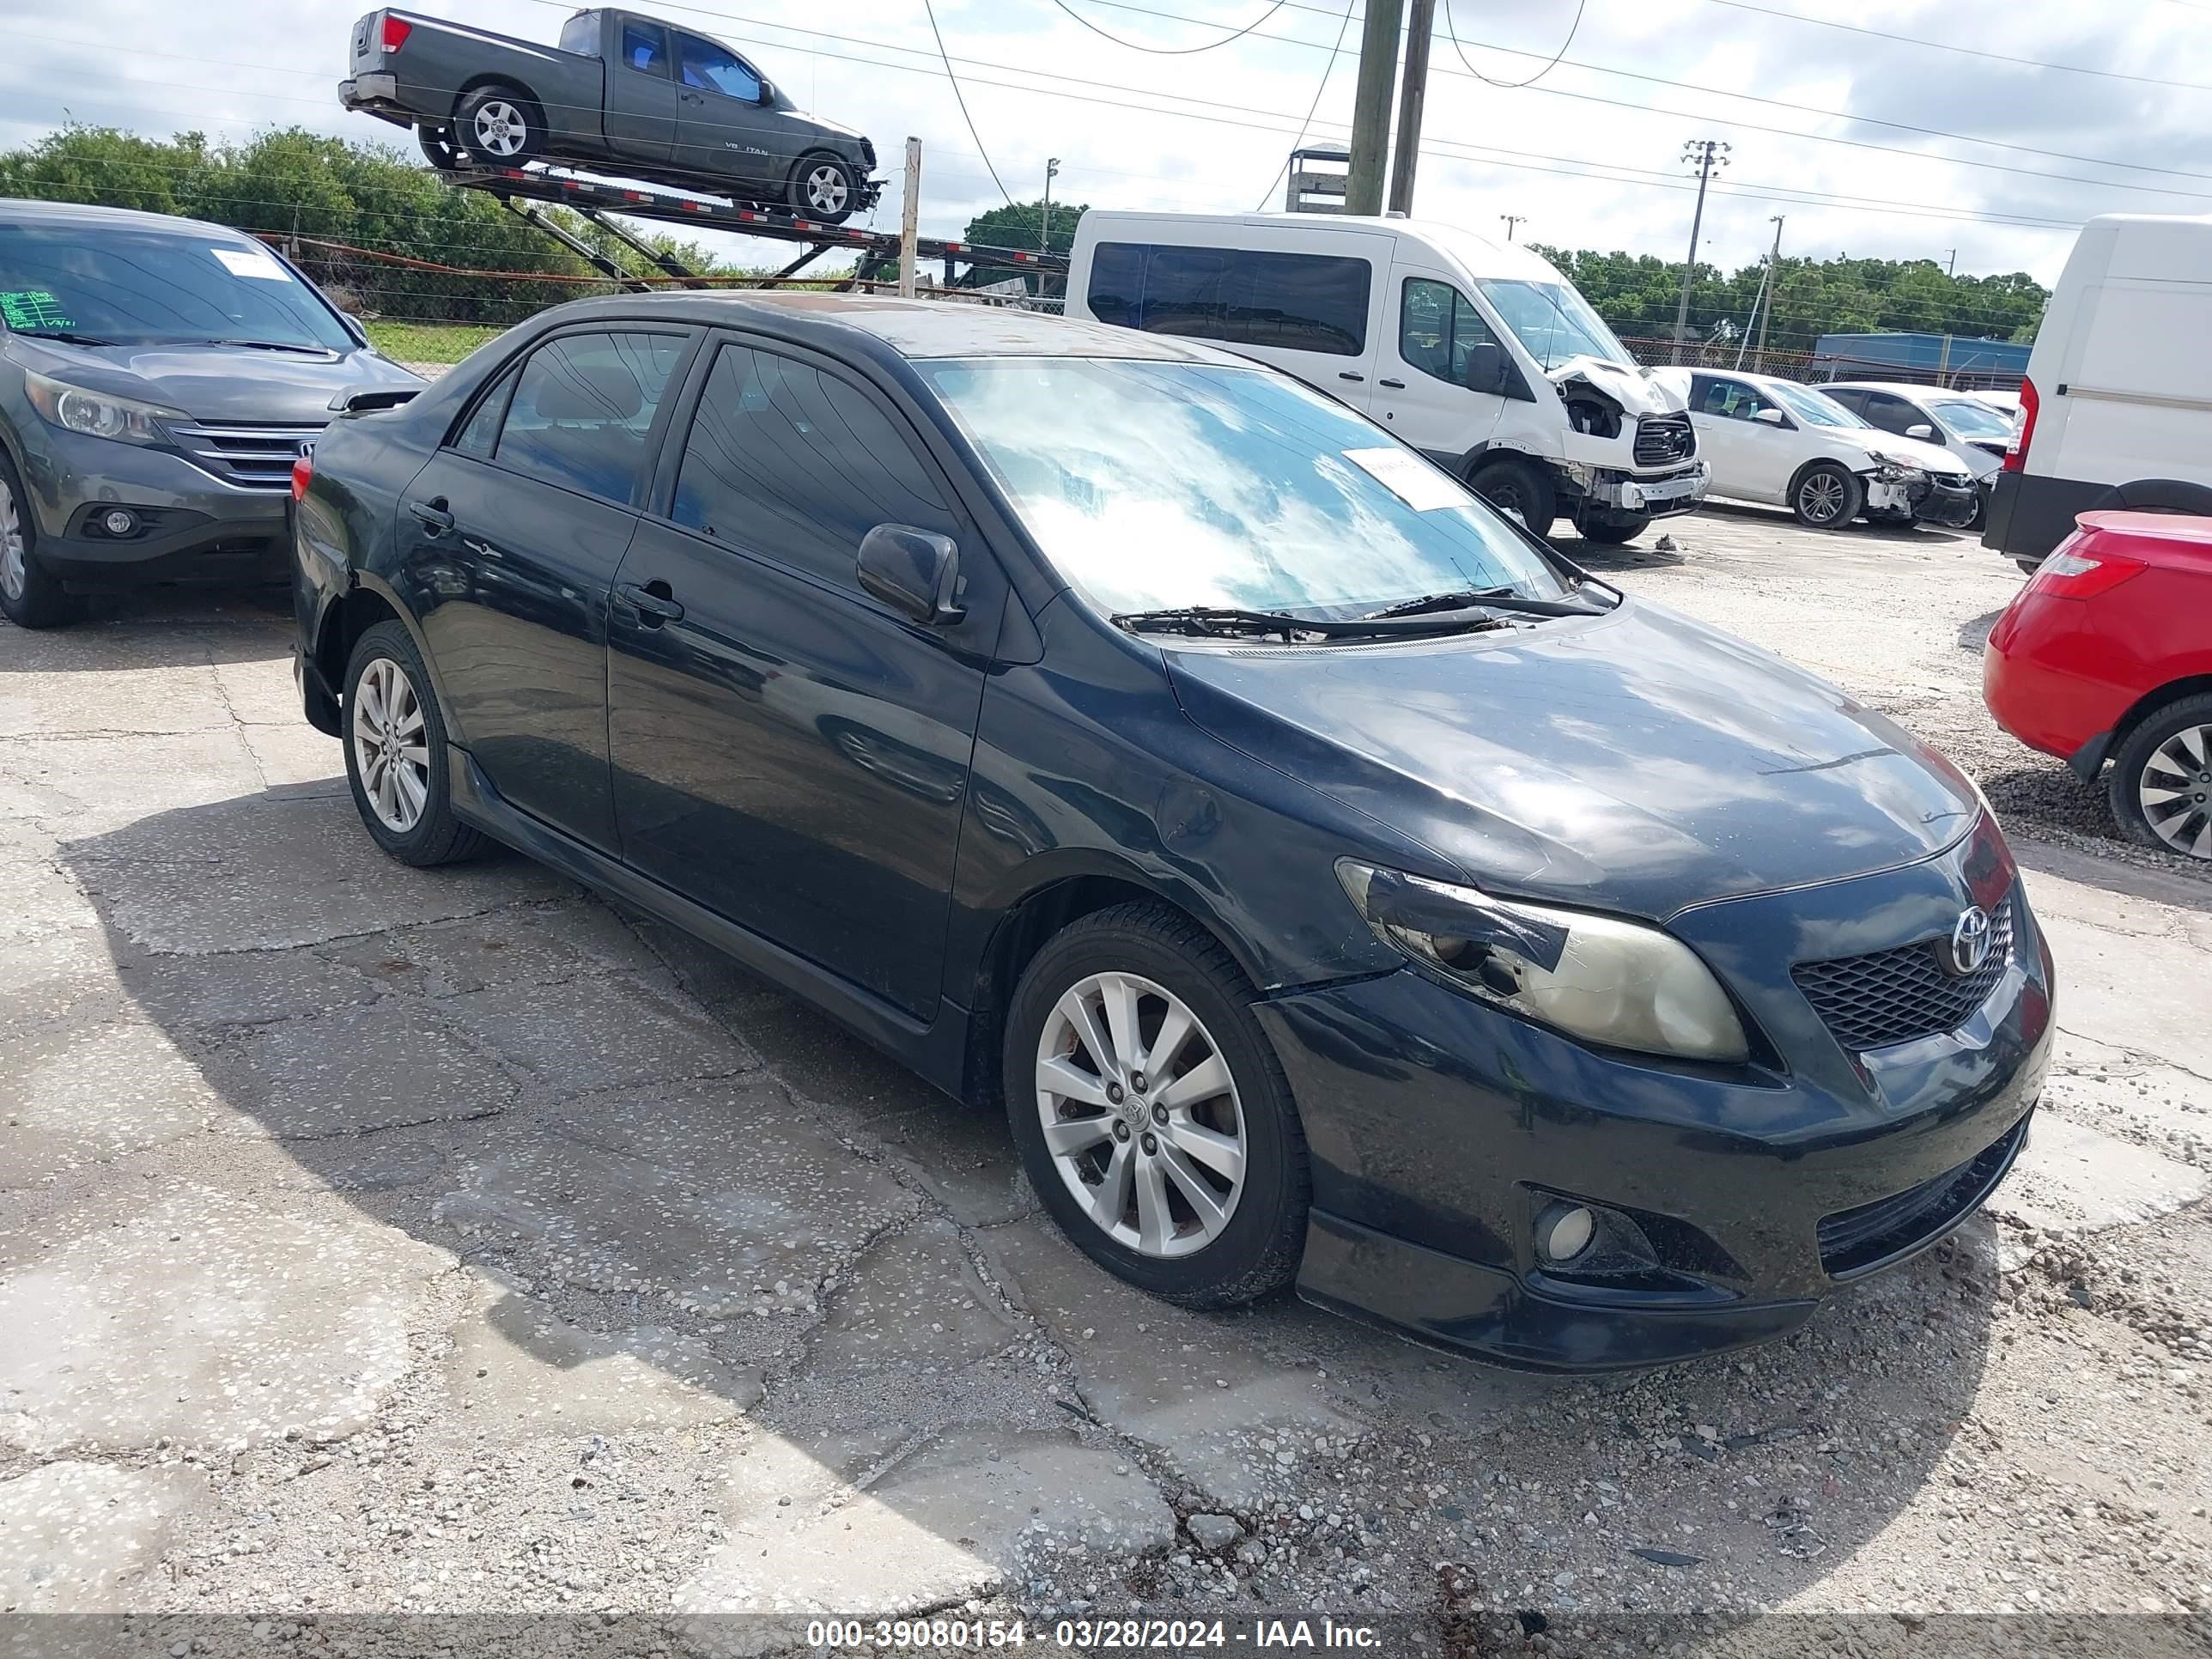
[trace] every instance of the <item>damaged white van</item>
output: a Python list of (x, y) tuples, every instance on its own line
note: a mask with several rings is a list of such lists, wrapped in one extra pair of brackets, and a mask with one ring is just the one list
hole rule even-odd
[(1448, 226), (1409, 219), (1292, 215), (1202, 216), (1092, 210), (1081, 218), (1073, 250), (1066, 306), (1068, 315), (1210, 342), (1280, 368), (1359, 409), (1540, 533), (1564, 515), (1589, 539), (1623, 544), (1659, 517), (1692, 511), (1705, 497), (1710, 479), (1680, 394), (1644, 369), (1561, 273), (1535, 253)]

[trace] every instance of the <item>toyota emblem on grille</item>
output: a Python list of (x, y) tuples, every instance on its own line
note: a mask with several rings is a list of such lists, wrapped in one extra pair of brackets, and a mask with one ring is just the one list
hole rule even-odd
[(1948, 940), (1947, 965), (1954, 975), (1961, 977), (1972, 974), (1983, 965), (1990, 955), (1992, 941), (1992, 924), (1989, 914), (1978, 906), (1971, 906), (1960, 914)]

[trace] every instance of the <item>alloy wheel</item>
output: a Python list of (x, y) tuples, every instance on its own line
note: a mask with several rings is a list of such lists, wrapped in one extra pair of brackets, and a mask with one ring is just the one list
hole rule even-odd
[(356, 767), (362, 787), (380, 821), (395, 834), (407, 835), (420, 822), (428, 797), (429, 760), (423, 710), (416, 690), (402, 666), (388, 657), (377, 657), (362, 671), (356, 689), (353, 729)]
[(2160, 840), (2178, 852), (2199, 859), (2212, 859), (2212, 725), (2184, 726), (2172, 733), (2154, 751), (2138, 775), (2136, 788), (2143, 817)]
[(510, 103), (501, 100), (489, 101), (476, 112), (471, 125), (477, 146), (487, 153), (501, 157), (511, 157), (521, 152), (528, 135), (527, 122), (520, 112)]
[(1799, 489), (1799, 507), (1803, 517), (1810, 522), (1823, 525), (1832, 522), (1839, 515), (1845, 503), (1846, 493), (1844, 480), (1833, 472), (1817, 472), (1804, 480)]
[(1188, 1006), (1161, 985), (1133, 974), (1108, 973), (1088, 976), (1067, 990), (1054, 1005), (1040, 1036), (1035, 1073), (1036, 1101), (1048, 1152), (1060, 1178), (1095, 1225), (1117, 1243), (1146, 1256), (1167, 1259), (1190, 1255), (1212, 1243), (1227, 1225), (1243, 1189), (1248, 1142), (1237, 1085), (1219, 1046)]
[(826, 215), (842, 212), (847, 205), (850, 192), (842, 170), (833, 164), (823, 163), (812, 167), (805, 176), (801, 194), (807, 206), (816, 212)]
[(21, 603), (28, 586), (27, 542), (19, 509), (8, 483), (0, 480), (0, 590), (11, 602)]

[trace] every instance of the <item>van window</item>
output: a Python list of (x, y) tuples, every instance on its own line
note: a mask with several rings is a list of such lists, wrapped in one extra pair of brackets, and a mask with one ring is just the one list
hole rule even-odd
[(1251, 345), (1340, 356), (1364, 354), (1372, 269), (1364, 258), (1235, 249), (1102, 242), (1094, 251), (1087, 299), (1091, 313), (1101, 320), (1152, 332), (1200, 337), (1231, 345)]
[(1422, 373), (1462, 388), (1467, 385), (1467, 357), (1476, 345), (1496, 343), (1495, 336), (1470, 301), (1449, 283), (1427, 279), (1408, 278), (1402, 289), (1399, 347), (1404, 362)]

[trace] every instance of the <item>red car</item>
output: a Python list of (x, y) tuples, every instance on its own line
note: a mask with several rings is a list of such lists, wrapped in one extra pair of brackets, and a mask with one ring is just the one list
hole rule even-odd
[(2131, 511), (2095, 511), (2081, 514), (2077, 527), (2039, 566), (1990, 632), (1984, 663), (1984, 701), (1999, 724), (2031, 747), (2063, 757), (2086, 781), (2110, 761), (2109, 803), (2122, 829), (2138, 843), (2212, 860), (2212, 517)]

